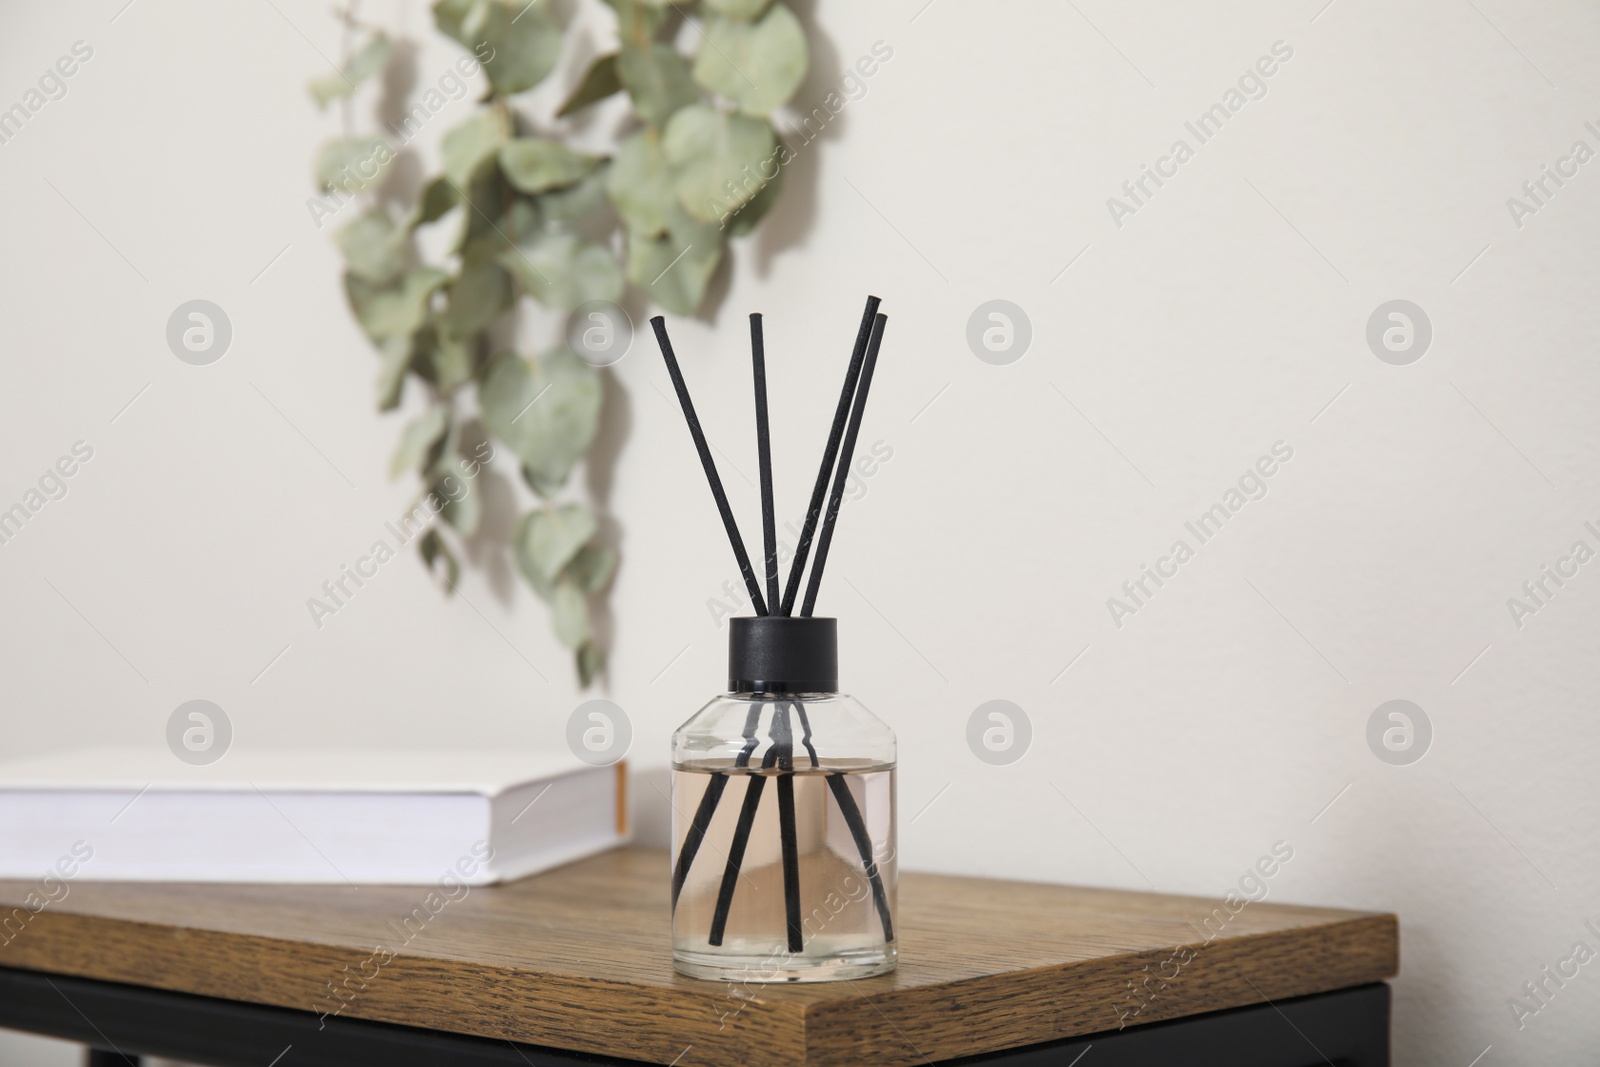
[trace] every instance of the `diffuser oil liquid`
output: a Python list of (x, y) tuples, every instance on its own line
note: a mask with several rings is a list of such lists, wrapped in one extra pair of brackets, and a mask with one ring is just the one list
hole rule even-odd
[[(893, 920), (896, 911), (895, 770), (893, 764), (862, 760), (834, 759), (813, 767), (802, 749), (790, 771), (763, 765), (760, 751), (747, 767), (727, 758), (674, 765), (673, 866), (678, 871), (687, 840), (694, 850), (672, 916), (675, 969), (690, 976), (742, 983), (831, 980), (871, 976), (892, 970), (896, 960)], [(792, 861), (785, 863), (785, 828), (793, 825)]]

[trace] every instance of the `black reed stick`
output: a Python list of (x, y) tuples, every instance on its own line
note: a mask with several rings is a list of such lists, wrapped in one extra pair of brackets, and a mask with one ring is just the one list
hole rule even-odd
[(725, 492), (667, 334), (664, 318), (656, 315), (651, 322), (710, 487), (757, 615), (766, 615), (768, 611)]
[[(722, 945), (726, 925), (760, 799), (766, 783), (766, 775), (749, 774), (747, 788), (728, 854), (708, 940), (711, 946)], [(780, 754), (779, 747), (775, 742), (764, 755), (761, 765), (762, 769), (772, 769)]]
[(779, 586), (769, 422), (762, 317), (758, 312), (750, 315), (750, 323), (761, 502), (763, 522), (763, 539), (767, 600), (773, 612), (778, 610)]
[(809, 754), (811, 765), (814, 769), (819, 766), (819, 759), (812, 741), (812, 732), (804, 706), (799, 702), (792, 702), (792, 706), (797, 713), (803, 732), (802, 743)]
[(875, 904), (881, 920), (886, 941), (894, 941), (892, 922), (885, 891), (873, 852), (872, 842), (864, 821), (844, 774), (835, 772), (827, 774), (828, 783), (861, 857), (871, 888)]
[(870, 334), (880, 301), (876, 296), (868, 296), (865, 307), (819, 470), (791, 567), (779, 614), (787, 617), (791, 614), (824, 500), (855, 391)]
[(774, 713), (773, 737), (775, 747), (779, 748), (777, 788), (788, 950), (792, 953), (803, 952), (804, 942), (801, 920), (799, 858), (796, 822), (793, 765), (793, 740), (787, 707), (780, 705)]
[(878, 314), (874, 320), (873, 327), (840, 456), (829, 501), (828, 511), (823, 523), (817, 543), (816, 554), (801, 612), (801, 616), (811, 616), (842, 500), (843, 493), (861, 424), (887, 319), (886, 315)]
[[(887, 940), (893, 940), (892, 924), (881, 876), (872, 853), (871, 839), (860, 810), (848, 788), (848, 782), (842, 774), (835, 773), (828, 775), (830, 788), (853, 840), (862, 858)], [(805, 709), (798, 701), (791, 704), (798, 715), (803, 732), (802, 743), (810, 754), (811, 765), (818, 768), (819, 760), (811, 739), (811, 729)]]
[[(680, 851), (672, 882), (672, 906), (674, 910), (684, 884), (729, 780), (729, 776), (724, 773), (713, 774), (702, 796)], [(756, 704), (750, 708), (742, 732), (746, 742), (742, 750), (735, 758), (735, 767), (746, 767), (751, 754), (758, 743), (755, 735), (762, 706)]]

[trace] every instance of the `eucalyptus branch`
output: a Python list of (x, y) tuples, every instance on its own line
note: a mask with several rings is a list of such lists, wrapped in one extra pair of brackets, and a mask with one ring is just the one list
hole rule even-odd
[[(748, 233), (777, 197), (780, 147), (768, 116), (797, 89), (808, 65), (804, 34), (789, 7), (773, 0), (707, 0), (694, 12), (672, 4), (679, 16), (699, 19), (698, 50), (686, 56), (667, 40), (675, 26), (658, 6), (638, 0), (605, 0), (618, 19), (618, 48), (591, 60), (552, 122), (532, 122), (513, 110), (512, 98), (549, 78), (566, 43), (544, 0), (439, 0), (432, 6), (436, 27), (466, 52), (428, 85), (396, 132), (408, 143), (468, 80), (483, 76), (489, 90), (471, 116), (441, 134), (442, 167), (401, 219), (370, 195), (397, 154), (390, 138), (354, 133), (352, 94), (390, 60), (387, 36), (360, 23), (352, 0), (337, 13), (345, 25), (339, 72), (311, 85), (318, 104), (339, 100), (344, 134), (318, 151), (317, 176), (324, 195), (307, 203), (318, 225), (355, 203), (365, 204), (335, 235), (346, 260), (345, 291), (354, 315), (379, 352), (378, 408), (397, 409), (408, 381), (419, 381), (426, 408), (403, 427), (391, 471), (416, 471), (427, 502), (461, 457), (461, 398), (476, 402), (476, 417), (496, 444), (515, 457), (534, 500), (507, 546), (533, 591), (550, 604), (557, 637), (573, 649), (584, 686), (604, 669), (589, 610), (609, 585), (618, 561), (589, 505), (569, 497), (570, 474), (595, 442), (602, 403), (605, 360), (558, 335), (537, 356), (489, 350), (494, 329), (524, 296), (556, 313), (602, 314), (623, 330), (632, 325), (618, 306), (631, 282), (643, 297), (678, 315), (698, 310), (730, 240)], [(482, 493), (468, 492), (443, 504), (419, 545), (425, 564), (454, 589), (460, 540), (480, 536)], [(608, 155), (577, 150), (570, 117), (624, 97), (634, 119)], [(451, 255), (442, 266), (419, 261), (415, 232), (448, 220), (458, 227)]]

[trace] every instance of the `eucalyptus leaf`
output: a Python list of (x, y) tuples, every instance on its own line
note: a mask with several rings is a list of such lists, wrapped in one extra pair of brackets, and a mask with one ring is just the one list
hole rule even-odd
[(454, 555), (449, 549), (437, 529), (433, 528), (428, 530), (419, 541), (419, 552), (430, 574), (436, 574), (440, 561), (444, 564), (445, 571), (443, 583), (449, 591), (454, 592), (459, 580), (459, 564)]
[[(487, 44), (491, 51), (478, 53), (483, 59), (483, 69), (497, 93), (522, 93), (545, 79), (562, 55), (562, 31), (546, 12), (550, 0), (533, 0), (527, 3), (504, 3), (493, 0), (486, 6), (483, 22), (469, 48)], [(474, 25), (469, 17), (464, 28), (470, 37), (474, 37)]]
[(369, 77), (384, 66), (390, 53), (390, 44), (383, 34), (375, 34), (349, 62), (344, 69), (313, 80), (310, 84), (310, 91), (319, 108), (325, 108), (329, 102), (349, 96)]
[(638, 48), (644, 48), (654, 36), (664, 17), (665, 3), (640, 0), (605, 0), (615, 9), (618, 19), (618, 36), (620, 40)]
[(539, 597), (548, 602), (554, 594), (555, 579), (546, 576), (532, 560), (527, 550), (528, 534), (535, 517), (543, 513), (536, 510), (525, 515), (519, 522), (512, 540), (512, 552), (520, 571)]
[(456, 187), (445, 178), (441, 177), (433, 180), (426, 186), (413, 212), (408, 221), (411, 228), (434, 222), (441, 218), (459, 203), (459, 194)]
[(596, 58), (590, 65), (578, 87), (557, 112), (557, 118), (563, 118), (622, 90), (622, 85), (617, 69), (617, 53), (612, 53)]
[(535, 476), (547, 485), (558, 486), (564, 483), (576, 461), (587, 452), (597, 429), (603, 391), (598, 371), (566, 349), (554, 349), (532, 363), (512, 353), (499, 356), (488, 366), (478, 390), (484, 425), (494, 437), (507, 446)]
[(565, 566), (565, 574), (587, 593), (598, 593), (608, 584), (614, 574), (617, 563), (617, 553), (607, 546), (591, 541), (580, 549)]
[(436, 27), (443, 33), (471, 50), (478, 41), (469, 30), (469, 26), (475, 31), (481, 30), (488, 12), (488, 0), (437, 0), (432, 8)]
[(732, 236), (739, 237), (744, 236), (751, 232), (777, 200), (783, 180), (784, 171), (781, 165), (776, 173), (753, 198), (735, 212), (725, 223), (728, 231)]
[(440, 515), (464, 537), (472, 537), (477, 531), (482, 519), (482, 501), (474, 483), (466, 479), (457, 471), (447, 471), (434, 482), (433, 490), (442, 502)]
[(466, 338), (484, 328), (513, 303), (512, 278), (491, 256), (466, 257), (460, 273), (448, 286), (444, 312), (440, 319), (440, 325), (446, 335), (456, 338)]
[(583, 642), (576, 650), (575, 657), (581, 685), (586, 689), (605, 668), (606, 658), (604, 650), (591, 639)]
[(749, 20), (757, 17), (766, 9), (771, 0), (704, 0), (704, 6), (709, 11), (732, 18)]
[(701, 95), (692, 78), (688, 64), (680, 53), (670, 45), (659, 42), (650, 43), (646, 48), (637, 46), (625, 40), (618, 61), (619, 78), (628, 91), (637, 112), (651, 125), (662, 126), (678, 110), (699, 100)]
[(708, 90), (735, 102), (745, 114), (764, 117), (792, 96), (804, 78), (808, 56), (804, 32), (797, 17), (781, 2), (773, 3), (758, 21), (716, 16), (706, 20), (705, 43), (695, 58), (693, 78)]
[(451, 392), (471, 379), (476, 368), (476, 344), (472, 337), (455, 337), (429, 326), (418, 333), (412, 360), (412, 369), (443, 392)]
[(522, 193), (535, 194), (551, 189), (571, 185), (593, 169), (597, 161), (594, 157), (578, 153), (555, 141), (542, 138), (523, 137), (510, 140), (499, 149), (500, 166), (508, 181)]
[(520, 470), (525, 483), (542, 499), (548, 499), (552, 497), (560, 490), (562, 482), (548, 480), (535, 470), (523, 465)]
[(449, 426), (449, 410), (442, 405), (435, 405), (407, 425), (402, 432), (400, 442), (391, 460), (390, 469), (391, 480), (404, 471), (421, 468), (429, 451), (444, 435)]
[(721, 241), (685, 242), (669, 234), (661, 238), (652, 238), (636, 234), (628, 234), (627, 276), (649, 297), (667, 311), (682, 315), (693, 314), (699, 307), (722, 255)]
[(764, 186), (763, 168), (776, 169), (775, 138), (768, 123), (741, 115), (724, 115), (708, 105), (696, 104), (677, 111), (666, 129), (662, 148), (674, 173), (673, 186), (682, 205), (696, 218), (705, 222), (716, 222), (748, 203)]
[(570, 581), (563, 580), (557, 583), (550, 602), (555, 632), (560, 642), (575, 649), (585, 642), (589, 634), (589, 617), (587, 599), (582, 591)]
[(462, 204), (462, 228), (454, 250), (465, 254), (472, 244), (481, 240), (498, 241), (497, 248), (509, 247), (505, 223), (507, 214), (516, 204), (515, 195), (501, 178), (497, 168), (482, 166), (470, 184), (459, 187)]
[(607, 210), (605, 187), (610, 168), (609, 162), (603, 162), (575, 183), (564, 188), (551, 190), (538, 197), (539, 208), (543, 216), (549, 220), (578, 222), (593, 219)]
[(381, 361), (377, 385), (378, 410), (389, 411), (398, 406), (403, 390), (404, 378), (413, 354), (413, 339), (409, 336), (400, 335), (383, 338), (379, 343)]
[(339, 138), (325, 143), (318, 152), (315, 164), (315, 174), (322, 192), (340, 191), (353, 196), (378, 181), (396, 156), (386, 139), (374, 137)]
[(619, 144), (606, 177), (606, 190), (619, 216), (630, 231), (649, 236), (658, 236), (666, 230), (668, 209), (677, 201), (658, 132), (646, 129), (638, 131)]
[(350, 303), (364, 329), (375, 340), (398, 335), (410, 335), (421, 327), (427, 315), (432, 294), (450, 277), (444, 272), (433, 268), (418, 268), (408, 272), (394, 284), (381, 286), (348, 271), (345, 276), (346, 292)]
[(335, 237), (350, 271), (368, 280), (380, 283), (387, 282), (399, 275), (409, 263), (409, 231), (394, 224), (387, 211), (381, 206), (376, 206), (339, 230)]
[(538, 510), (531, 515), (523, 532), (524, 549), (531, 564), (553, 582), (596, 532), (598, 527), (594, 516), (585, 505), (573, 503), (547, 510)]
[(505, 113), (496, 107), (476, 113), (444, 134), (441, 147), (443, 171), (446, 178), (460, 191), (469, 186), (480, 168), (493, 158), (500, 147), (510, 134), (509, 121)]
[(624, 284), (621, 268), (608, 250), (569, 231), (550, 230), (500, 255), (499, 262), (515, 274), (530, 296), (549, 307), (564, 310), (592, 300), (616, 301), (621, 297)]

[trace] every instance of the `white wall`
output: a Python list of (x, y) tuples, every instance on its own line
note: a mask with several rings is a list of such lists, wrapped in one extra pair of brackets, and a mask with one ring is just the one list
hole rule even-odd
[[(1600, 520), (1595, 408), (1600, 163), (1589, 163), (1519, 228), (1505, 201), (1600, 123), (1600, 15), (1574, 0), (1530, 8), (1507, 0), (1186, 4), (821, 3), (803, 6), (817, 67), (799, 98), (813, 104), (879, 39), (895, 54), (798, 161), (764, 235), (740, 248), (735, 276), (708, 320), (674, 327), (710, 436), (744, 473), (724, 472), (748, 534), (757, 531), (743, 314), (766, 312), (783, 508), (799, 513), (864, 293), (881, 293), (892, 323), (864, 437), (894, 450), (845, 514), (819, 609), (842, 619), (846, 684), (901, 731), (904, 856), (912, 868), (1220, 894), (1279, 839), (1294, 847), (1271, 899), (1397, 910), (1404, 934), (1395, 1028), (1398, 1063), (1483, 1065), (1577, 1063), (1600, 1041), (1600, 976), (1587, 967), (1519, 1030), (1507, 1002), (1600, 920), (1595, 773), (1600, 563), (1587, 566), (1519, 629), (1505, 602)], [(6, 755), (94, 742), (155, 741), (178, 702), (204, 696), (228, 710), (241, 746), (556, 744), (578, 695), (542, 608), (495, 557), (468, 571), (461, 599), (442, 598), (412, 558), (396, 560), (318, 632), (304, 601), (375, 538), (411, 491), (384, 478), (399, 419), (372, 413), (374, 358), (342, 304), (335, 251), (307, 214), (309, 155), (338, 122), (313, 110), (302, 88), (339, 44), (326, 3), (11, 5), (0, 19), (0, 105), (81, 38), (95, 55), (0, 154), (6, 371), (0, 398), (0, 505), (9, 505), (77, 439), (95, 456), (0, 555)], [(642, 339), (608, 384), (609, 435), (620, 449), (605, 506), (621, 529), (610, 694), (634, 718), (634, 764), (659, 769), (671, 729), (720, 685), (725, 643), (705, 604), (736, 574), (653, 347)], [(1168, 146), (1278, 40), (1294, 49), (1267, 87), (1119, 228), (1105, 201)], [(1106, 604), (1278, 440), (1294, 458), (1120, 629)], [(180, 364), (162, 339), (170, 310), (196, 296), (220, 303), (234, 323), (232, 350), (213, 367)], [(971, 711), (997, 697), (1025, 708), (1036, 735), (1026, 759), (1002, 768), (978, 762), (964, 740)], [(1026, 309), (1033, 347), (1009, 367), (979, 362), (963, 337), (970, 312), (995, 297)], [(1388, 366), (1366, 346), (1368, 315), (1396, 297), (1424, 307), (1435, 337), (1419, 363)], [(1396, 697), (1425, 708), (1435, 737), (1420, 763), (1391, 767), (1368, 750), (1368, 716)], [(453, 60), (418, 3), (366, 7), (366, 15), (419, 43), (422, 82)], [(530, 312), (530, 333), (553, 338), (555, 318)], [(52, 1061), (0, 1043), (7, 1064)]]

